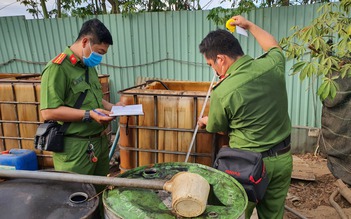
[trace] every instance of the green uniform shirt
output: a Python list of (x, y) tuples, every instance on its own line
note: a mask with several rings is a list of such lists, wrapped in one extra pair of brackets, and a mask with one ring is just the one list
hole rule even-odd
[(210, 100), (211, 101), (208, 122), (206, 128), (208, 132), (228, 132), (230, 140), (229, 145), (234, 148), (243, 148), (254, 151), (261, 152), (267, 150), (283, 140), (291, 133), (291, 124), (288, 112), (288, 104), (285, 79), (285, 58), (279, 48), (273, 48), (258, 59), (254, 59), (246, 54), (231, 65), (227, 72), (228, 76), (213, 89)]
[[(61, 64), (50, 61), (42, 72), (40, 102), (40, 109), (45, 109), (56, 108), (60, 106), (64, 106), (73, 107), (81, 93), (88, 89), (88, 92), (80, 109), (89, 110), (97, 108), (103, 108), (102, 101), (103, 96), (101, 84), (100, 84), (97, 72), (95, 68), (88, 68), (89, 74), (89, 85), (85, 80), (85, 67), (82, 62), (73, 53), (68, 46), (63, 53), (67, 55)], [(92, 123), (72, 122), (65, 134), (70, 135), (88, 136), (95, 135), (102, 132), (105, 128), (105, 127), (94, 121), (90, 122)]]

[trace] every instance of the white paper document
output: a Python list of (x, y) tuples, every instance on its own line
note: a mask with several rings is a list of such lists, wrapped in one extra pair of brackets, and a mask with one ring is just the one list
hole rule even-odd
[(137, 104), (135, 105), (117, 106), (113, 106), (111, 112), (112, 113), (108, 115), (110, 116), (120, 116), (137, 115), (144, 115), (143, 108), (142, 109), (142, 104)]
[(236, 26), (236, 31), (237, 33), (245, 36), (248, 37), (247, 29), (246, 31), (245, 29), (238, 26)]

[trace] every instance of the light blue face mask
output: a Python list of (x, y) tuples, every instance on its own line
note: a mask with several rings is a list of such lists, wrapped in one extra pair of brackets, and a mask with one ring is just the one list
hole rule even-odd
[(96, 52), (92, 51), (90, 43), (89, 44), (90, 49), (91, 51), (91, 55), (90, 53), (89, 57), (84, 57), (84, 54), (83, 57), (83, 62), (85, 65), (89, 67), (93, 67), (99, 65), (101, 63), (103, 55), (100, 54)]

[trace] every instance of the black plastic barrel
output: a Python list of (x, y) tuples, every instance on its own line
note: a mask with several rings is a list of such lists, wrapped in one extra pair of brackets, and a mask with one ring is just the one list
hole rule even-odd
[(99, 201), (99, 197), (94, 197), (96, 193), (94, 186), (89, 184), (69, 182), (51, 181), (34, 179), (19, 179), (11, 179), (1, 182), (0, 183), (0, 218), (13, 219), (67, 219), (90, 218), (95, 218)]

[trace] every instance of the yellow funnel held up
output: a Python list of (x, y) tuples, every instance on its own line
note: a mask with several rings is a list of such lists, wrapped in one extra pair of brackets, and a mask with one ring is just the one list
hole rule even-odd
[(226, 24), (226, 28), (232, 33), (235, 31), (236, 27), (235, 25), (233, 26), (230, 24), (235, 21), (234, 20), (232, 17), (231, 19), (227, 20)]

